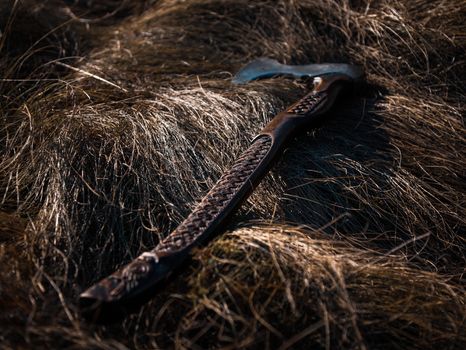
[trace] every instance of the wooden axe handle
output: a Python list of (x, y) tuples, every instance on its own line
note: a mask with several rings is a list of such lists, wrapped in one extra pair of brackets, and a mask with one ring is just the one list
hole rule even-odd
[(321, 115), (330, 108), (342, 86), (340, 78), (330, 83), (317, 83), (312, 91), (296, 103), (274, 117), (252, 142), (250, 146), (221, 177), (213, 187), (183, 222), (151, 251), (144, 253), (128, 264), (89, 288), (79, 296), (83, 313), (95, 321), (108, 321), (141, 305), (149, 299), (157, 288), (167, 282), (167, 278), (186, 260), (193, 247), (204, 244), (225, 227), (225, 222), (246, 199), (266, 174), (274, 161), (284, 148), (284, 144), (291, 134), (305, 126), (317, 126)]

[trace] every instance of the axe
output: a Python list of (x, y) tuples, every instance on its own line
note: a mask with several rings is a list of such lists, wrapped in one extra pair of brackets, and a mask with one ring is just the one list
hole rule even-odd
[(83, 315), (95, 322), (105, 322), (114, 320), (136, 309), (151, 298), (157, 290), (169, 281), (168, 277), (178, 270), (191, 254), (193, 248), (204, 244), (225, 227), (225, 222), (248, 197), (270, 168), (273, 162), (282, 151), (285, 143), (290, 136), (301, 129), (317, 127), (325, 113), (331, 108), (342, 89), (362, 79), (363, 73), (361, 68), (347, 64), (313, 64), (297, 66), (283, 65), (272, 59), (262, 58), (251, 62), (241, 69), (233, 79), (235, 84), (244, 84), (253, 80), (283, 75), (299, 78), (313, 78), (313, 88), (308, 94), (285, 110), (277, 114), (253, 140), (248, 148), (222, 176), (184, 221), (152, 250), (145, 252), (125, 266), (92, 286), (80, 295), (79, 300)]

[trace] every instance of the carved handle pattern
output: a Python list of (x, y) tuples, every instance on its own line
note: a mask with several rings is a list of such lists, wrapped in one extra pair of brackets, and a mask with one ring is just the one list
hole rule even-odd
[(155, 253), (159, 256), (176, 252), (190, 246), (197, 240), (201, 238), (207, 229), (212, 230), (216, 229), (212, 225), (218, 220), (219, 216), (225, 216), (225, 211), (236, 197), (242, 194), (240, 190), (243, 187), (247, 187), (248, 192), (253, 189), (253, 184), (249, 180), (254, 171), (257, 169), (270, 149), (272, 142), (271, 137), (263, 135), (257, 138), (247, 150), (242, 154), (228, 171), (222, 175), (220, 179), (196, 207), (192, 213), (166, 238), (155, 248)]

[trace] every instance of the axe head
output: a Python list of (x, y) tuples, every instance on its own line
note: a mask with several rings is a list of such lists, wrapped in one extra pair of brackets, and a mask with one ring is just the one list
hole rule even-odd
[(251, 81), (280, 75), (289, 76), (296, 78), (312, 78), (338, 75), (343, 76), (348, 80), (353, 81), (357, 81), (361, 79), (363, 75), (363, 70), (358, 66), (347, 64), (333, 63), (298, 65), (288, 65), (282, 64), (273, 59), (267, 58), (260, 58), (250, 62), (241, 69), (235, 76), (232, 81), (236, 84), (245, 84)]

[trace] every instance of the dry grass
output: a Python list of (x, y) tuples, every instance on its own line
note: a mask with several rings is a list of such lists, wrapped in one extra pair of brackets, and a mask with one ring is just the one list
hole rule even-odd
[[(9, 0), (0, 4), (0, 264), (0, 348), (122, 349), (187, 348), (463, 349), (466, 345), (465, 240), (465, 203), (466, 135), (464, 127), (466, 66), (466, 3), (459, 1), (242, 0), (63, 1)], [(241, 65), (258, 56), (270, 56), (287, 63), (350, 62), (365, 66), (368, 85), (342, 102), (322, 129), (295, 137), (282, 158), (220, 238), (195, 254), (192, 266), (138, 313), (112, 326), (91, 326), (79, 318), (76, 301), (79, 292), (169, 234), (246, 145), (257, 130), (276, 112), (304, 93), (304, 84), (280, 78), (237, 87), (229, 79)]]

